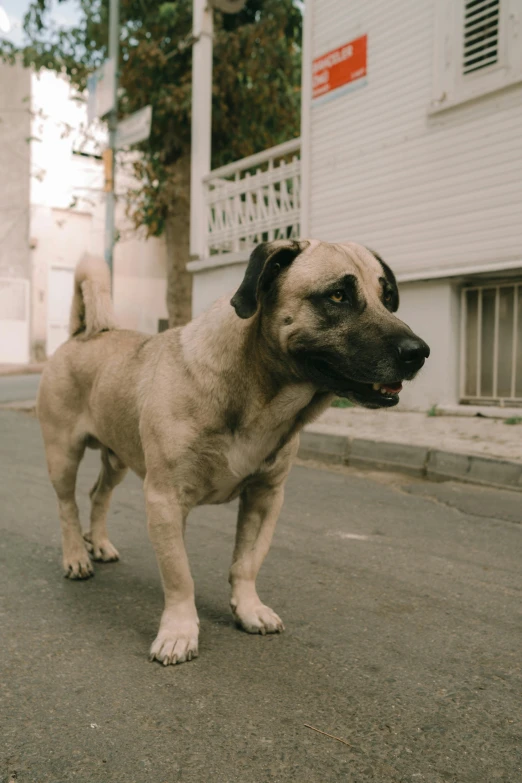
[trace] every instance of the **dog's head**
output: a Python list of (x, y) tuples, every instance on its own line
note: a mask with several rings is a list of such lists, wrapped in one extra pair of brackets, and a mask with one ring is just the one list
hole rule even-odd
[(430, 352), (426, 343), (395, 315), (399, 302), (396, 280), (391, 270), (377, 254), (358, 244), (332, 244), (312, 241), (277, 241), (261, 244), (252, 253), (242, 283), (230, 302), (240, 318), (247, 319), (258, 316), (262, 336), (272, 350), (287, 363), (289, 372), (294, 377), (314, 383), (319, 390), (329, 391), (370, 408), (390, 407), (398, 403), (403, 381), (412, 379), (423, 365)]

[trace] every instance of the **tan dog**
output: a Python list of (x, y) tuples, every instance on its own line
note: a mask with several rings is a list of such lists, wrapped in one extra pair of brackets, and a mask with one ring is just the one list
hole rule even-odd
[[(189, 325), (150, 337), (114, 327), (108, 271), (102, 262), (87, 260), (77, 266), (70, 338), (46, 365), (39, 390), (38, 409), (50, 477), (58, 498), (62, 530), (64, 570), (69, 578), (80, 579), (93, 575), (91, 560), (113, 561), (119, 557), (107, 534), (106, 519), (111, 493), (129, 467), (144, 480), (149, 534), (157, 556), (165, 593), (165, 607), (150, 656), (166, 664), (183, 662), (197, 656), (199, 623), (194, 600), (194, 588), (184, 544), (184, 529), (188, 513), (195, 505), (225, 503), (240, 495), (237, 535), (230, 575), (232, 611), (238, 623), (248, 632), (264, 634), (283, 630), (282, 620), (256, 595), (256, 577), (269, 548), (283, 500), (284, 485), (298, 446), (298, 431), (328, 406), (336, 393), (369, 407), (395, 406), (403, 379), (412, 379), (430, 353), (427, 345), (393, 314), (399, 303), (394, 275), (376, 255), (357, 244), (335, 245), (311, 241), (280, 241), (260, 245), (251, 256), (243, 281), (231, 302), (225, 297)], [(74, 495), (77, 471), (86, 447), (101, 449), (102, 468), (92, 492), (91, 530), (83, 536)]]

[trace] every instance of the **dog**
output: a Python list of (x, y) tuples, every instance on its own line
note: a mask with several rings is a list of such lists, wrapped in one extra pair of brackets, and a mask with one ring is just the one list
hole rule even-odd
[[(192, 579), (183, 539), (188, 512), (197, 505), (225, 503), (240, 497), (236, 538), (229, 578), (231, 589), (230, 605), (237, 624), (250, 633), (275, 633), (285, 629), (279, 616), (258, 598), (255, 579), (268, 551), (283, 501), (285, 483), (298, 447), (300, 430), (329, 406), (336, 394), (371, 409), (396, 406), (403, 381), (413, 379), (429, 355), (429, 347), (395, 315), (400, 300), (393, 271), (377, 254), (358, 244), (330, 244), (314, 240), (281, 240), (261, 244), (253, 250), (240, 286), (233, 296), (220, 299), (210, 309), (185, 326), (150, 336), (117, 328), (112, 310), (109, 270), (102, 260), (83, 259), (76, 268), (69, 340), (57, 350), (44, 369), (36, 403), (50, 478), (58, 499), (65, 575), (72, 580), (93, 576), (92, 561), (114, 561), (120, 556), (107, 535), (106, 518), (112, 491), (123, 479), (128, 467), (144, 480), (148, 531), (160, 569), (165, 601), (158, 634), (150, 649), (150, 658), (166, 665), (188, 661), (197, 656), (199, 626)], [(86, 448), (101, 449), (101, 472), (91, 492), (90, 530), (83, 535), (74, 494), (77, 472)]]

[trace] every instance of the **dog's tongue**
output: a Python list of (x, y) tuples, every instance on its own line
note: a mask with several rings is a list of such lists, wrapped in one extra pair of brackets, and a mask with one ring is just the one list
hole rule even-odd
[(382, 384), (381, 388), (385, 390), (386, 392), (395, 394), (400, 392), (402, 389), (402, 384), (403, 383), (399, 382), (398, 383), (386, 385)]

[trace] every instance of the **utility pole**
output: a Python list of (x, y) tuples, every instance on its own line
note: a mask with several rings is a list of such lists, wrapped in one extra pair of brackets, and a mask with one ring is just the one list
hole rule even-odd
[(114, 105), (108, 116), (109, 138), (109, 144), (104, 156), (105, 160), (106, 192), (105, 256), (106, 261), (109, 267), (112, 283), (113, 277), (113, 254), (115, 239), (115, 166), (116, 140), (118, 113), (117, 109), (118, 93), (119, 47), (120, 26), (119, 21), (119, 0), (110, 0), (109, 13), (109, 58), (114, 61), (113, 75)]

